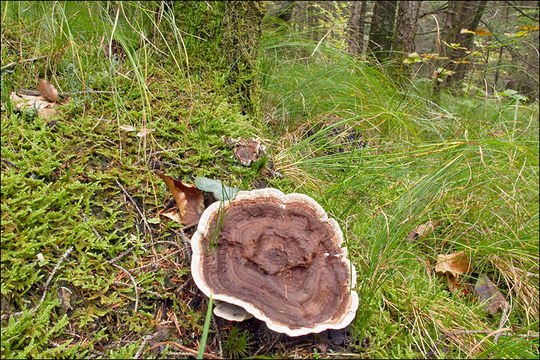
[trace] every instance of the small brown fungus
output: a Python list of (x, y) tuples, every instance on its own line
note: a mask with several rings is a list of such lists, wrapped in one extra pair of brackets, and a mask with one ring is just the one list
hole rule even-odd
[[(356, 276), (354, 267), (347, 258), (347, 249), (343, 246), (343, 235), (336, 221), (328, 218), (321, 206), (308, 196), (294, 193), (286, 195), (275, 189), (268, 188), (256, 190), (239, 192), (234, 200), (217, 202), (208, 207), (201, 217), (198, 228), (192, 239), (193, 254), (191, 267), (194, 281), (204, 294), (218, 301), (235, 305), (262, 321), (272, 330), (294, 336), (316, 333), (329, 329), (340, 329), (346, 327), (354, 318), (358, 305), (358, 295), (353, 289), (356, 284)], [(246, 317), (225, 314), (222, 305), (216, 315), (231, 319)]]

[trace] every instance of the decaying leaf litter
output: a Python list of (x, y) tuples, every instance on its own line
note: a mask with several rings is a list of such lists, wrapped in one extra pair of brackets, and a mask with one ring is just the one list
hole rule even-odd
[[(13, 302), (2, 296), (3, 334), (9, 334), (6, 315), (14, 320), (33, 318), (14, 314), (45, 298), (39, 308), (43, 321), (35, 324), (34, 332), (45, 335), (55, 324), (61, 327), (28, 352), (36, 357), (42, 349), (58, 348), (59, 353), (104, 357), (171, 356), (184, 357), (196, 350), (201, 334), (206, 301), (197, 291), (189, 277), (189, 239), (196, 226), (185, 229), (176, 199), (172, 201), (176, 221), (169, 221), (162, 211), (172, 193), (150, 169), (159, 169), (170, 178), (200, 188), (206, 205), (223, 195), (224, 190), (203, 188), (202, 179), (217, 179), (235, 189), (248, 190), (257, 186), (260, 180), (289, 191), (314, 191), (290, 180), (287, 170), (283, 181), (266, 169), (255, 170), (259, 152), (247, 142), (227, 144), (220, 138), (257, 140), (268, 135), (246, 131), (252, 124), (228, 109), (218, 117), (227, 119), (227, 125), (214, 118), (215, 128), (198, 119), (188, 118), (186, 109), (211, 108), (211, 102), (185, 102), (175, 111), (158, 101), (155, 112), (165, 112), (172, 125), (162, 121), (146, 124), (128, 116), (119, 122), (110, 108), (106, 111), (92, 103), (111, 106), (109, 95), (93, 95), (80, 109), (75, 102), (55, 107), (58, 121), (54, 131), (40, 128), (40, 115), (20, 124), (24, 137), (2, 115), (3, 129), (9, 131), (11, 138), (2, 137), (2, 175), (11, 179), (3, 181), (2, 252), (25, 262), (7, 261), (14, 266), (33, 266), (21, 273), (42, 275), (42, 280), (23, 277), (18, 281), (25, 294), (12, 296)], [(496, 309), (496, 316), (503, 311), (516, 288), (506, 285), (518, 277), (511, 268), (497, 273), (488, 267), (488, 278), (484, 278), (485, 263), (482, 257), (459, 245), (437, 247), (433, 252), (413, 250), (422, 261), (431, 261), (420, 279), (434, 278), (437, 299), (421, 306), (433, 309), (432, 304), (439, 306), (441, 299), (454, 302), (449, 278), (459, 279), (458, 291), (469, 284), (475, 293), (460, 297), (459, 304), (470, 302), (472, 307)], [(318, 354), (338, 353), (369, 356), (378, 348), (393, 347), (399, 330), (378, 336), (372, 321), (360, 340), (355, 329), (291, 339), (268, 332), (254, 319), (238, 326), (251, 334), (250, 355), (313, 357)], [(493, 338), (484, 337), (494, 331), (509, 337), (504, 314), (490, 321), (475, 312), (469, 328), (458, 322), (444, 323), (453, 314), (427, 320), (441, 321), (446, 355), (456, 348), (480, 350)], [(207, 346), (208, 356), (221, 356), (234, 324), (215, 318)], [(406, 223), (402, 240), (413, 227), (414, 246), (432, 246), (449, 227), (443, 224), (430, 227), (430, 233)], [(472, 269), (466, 271), (447, 269), (438, 274), (437, 257), (457, 254), (466, 249), (466, 261)], [(36, 252), (21, 255), (10, 247), (9, 241), (16, 241), (18, 234), (36, 244)], [(45, 211), (17, 212), (13, 204), (20, 200), (19, 193), (35, 200)], [(387, 309), (381, 310), (379, 319), (404, 312), (402, 299), (394, 300), (384, 293)], [(154, 90), (169, 102), (180, 101), (166, 97), (172, 87), (184, 96), (188, 83), (168, 84), (167, 91)], [(22, 348), (29, 344), (31, 335), (22, 320), (16, 333)], [(363, 244), (365, 233), (351, 227), (355, 221), (343, 220), (350, 237)], [(422, 339), (415, 338), (410, 343), (419, 342), (416, 354), (437, 353), (436, 339), (432, 347), (422, 350)], [(324, 205), (335, 212), (347, 207), (333, 204), (343, 199), (329, 192), (331, 200)], [(57, 229), (44, 239), (39, 233), (27, 234), (32, 227)], [(141, 115), (140, 103), (125, 102), (126, 110)], [(375, 201), (357, 188), (354, 202)], [(120, 93), (132, 88), (133, 80), (124, 79)], [(278, 163), (283, 158), (275, 158), (278, 169), (295, 169), (293, 165)], [(405, 281), (392, 288), (410, 290), (414, 285)], [(360, 262), (364, 253), (359, 246), (351, 250)], [(3, 289), (13, 289), (13, 282), (3, 277)], [(196, 195), (194, 210), (195, 215), (200, 209), (200, 198)], [(153, 74), (154, 81), (166, 83), (166, 77)], [(144, 139), (146, 154), (137, 153)], [(238, 120), (245, 129), (229, 127)], [(485, 335), (469, 341), (475, 331)], [(125, 139), (119, 138), (118, 130), (127, 132)], [(352, 174), (347, 172), (343, 179), (350, 183)], [(516, 306), (507, 311), (516, 317)], [(4, 264), (3, 272), (15, 269)], [(371, 182), (371, 193), (378, 190)], [(381, 206), (386, 215), (390, 207)], [(393, 316), (388, 324), (398, 322)], [(475, 348), (483, 338), (489, 339)], [(108, 92), (108, 87), (95, 87)], [(420, 314), (419, 323), (426, 320)], [(447, 240), (460, 239), (454, 235)], [(62, 210), (70, 214), (62, 217)], [(164, 148), (156, 147), (155, 140)]]

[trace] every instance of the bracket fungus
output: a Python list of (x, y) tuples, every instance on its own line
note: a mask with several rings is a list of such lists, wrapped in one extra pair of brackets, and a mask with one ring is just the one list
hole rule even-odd
[[(352, 289), (356, 283), (356, 276), (354, 267), (347, 258), (347, 249), (343, 246), (343, 235), (336, 221), (330, 218), (316, 201), (306, 195), (294, 193), (286, 195), (274, 188), (239, 192), (234, 200), (214, 202), (204, 212), (191, 242), (193, 251), (191, 267), (193, 279), (200, 290), (207, 296), (212, 296), (218, 305), (215, 314), (230, 320), (241, 320), (251, 315), (265, 322), (269, 329), (292, 336), (297, 336), (346, 327), (354, 318), (358, 305), (358, 294)], [(225, 302), (234, 306), (223, 306)]]

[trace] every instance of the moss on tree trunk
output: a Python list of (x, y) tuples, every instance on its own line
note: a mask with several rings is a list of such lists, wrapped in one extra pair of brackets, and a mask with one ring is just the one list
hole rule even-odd
[(180, 2), (174, 3), (174, 11), (176, 19), (176, 26), (187, 34), (183, 35), (192, 75), (202, 75), (208, 72), (219, 72), (225, 76), (225, 82), (231, 96), (235, 98), (241, 105), (244, 111), (253, 111), (258, 99), (259, 87), (257, 76), (257, 63), (259, 44), (261, 33), (261, 22), (265, 12), (265, 3), (253, 1), (229, 1), (227, 2)]

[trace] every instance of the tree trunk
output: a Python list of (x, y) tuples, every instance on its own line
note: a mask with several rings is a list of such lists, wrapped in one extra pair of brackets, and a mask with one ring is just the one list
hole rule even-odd
[(414, 51), (414, 44), (415, 32), (419, 14), (420, 6), (420, 1), (400, 1), (398, 5), (398, 10), (396, 24), (396, 37), (392, 46), (392, 50), (398, 52), (397, 57), (402, 61), (406, 55)]
[(396, 1), (377, 1), (374, 8), (369, 38), (368, 48), (380, 62), (387, 59), (390, 53), (392, 43), (394, 34), (394, 26), (396, 11)]
[(438, 79), (437, 89), (448, 88), (459, 82), (463, 81), (467, 71), (467, 63), (462, 62), (466, 56), (466, 51), (471, 49), (475, 35), (467, 32), (461, 33), (461, 29), (467, 29), (473, 32), (477, 30), (479, 22), (487, 4), (486, 0), (480, 1), (449, 1), (445, 22), (443, 28), (444, 40), (449, 44), (460, 44), (454, 48), (447, 47), (443, 48), (443, 55), (449, 58), (443, 67), (446, 70), (450, 70), (449, 75), (443, 77)]
[(353, 55), (361, 54), (363, 50), (364, 41), (363, 40), (365, 23), (365, 17), (367, 1), (351, 1), (351, 16), (348, 23), (348, 38), (349, 52)]
[(190, 73), (200, 76), (205, 74), (220, 73), (226, 78), (227, 92), (241, 104), (244, 111), (251, 110), (258, 102), (256, 98), (259, 88), (257, 78), (256, 62), (258, 55), (258, 44), (261, 34), (261, 22), (265, 12), (265, 3), (256, 1), (196, 2), (174, 2), (175, 22), (179, 29), (188, 35), (182, 37), (189, 62)]

